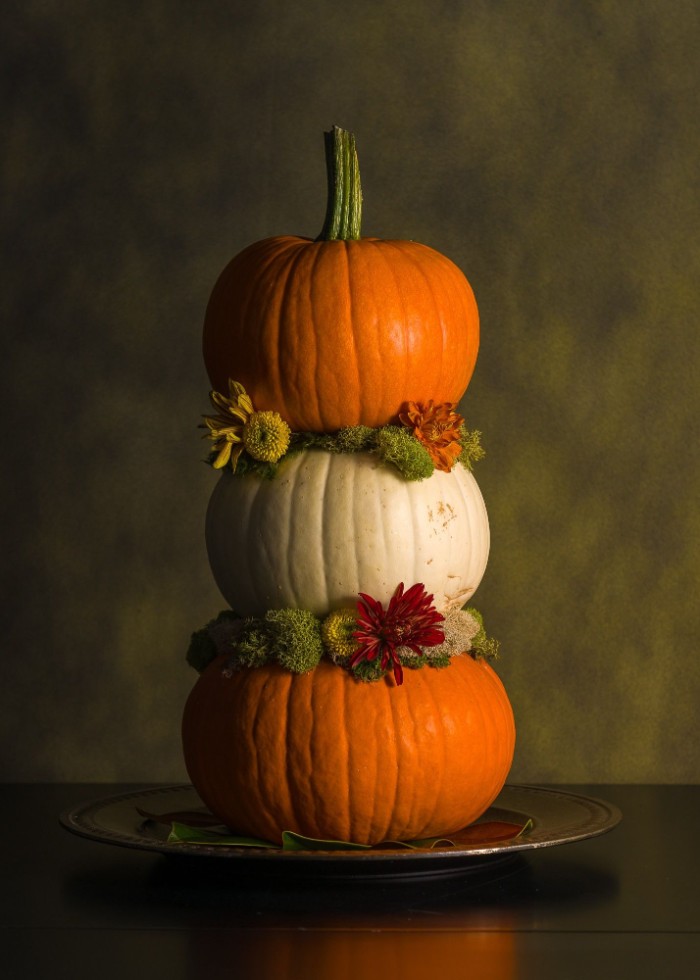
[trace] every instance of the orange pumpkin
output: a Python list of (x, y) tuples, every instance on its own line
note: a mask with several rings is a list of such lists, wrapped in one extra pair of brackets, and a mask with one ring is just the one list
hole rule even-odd
[(462, 654), (441, 670), (429, 667), (406, 671), (403, 686), (397, 687), (391, 677), (367, 684), (324, 659), (310, 674), (293, 674), (274, 664), (229, 675), (223, 673), (225, 658), (217, 658), (200, 676), (187, 700), (183, 721), (184, 756), (190, 779), (208, 808), (235, 831), (278, 842), (284, 829), (308, 836), (372, 844), (387, 839), (407, 840), (452, 833), (471, 823), (487, 809), (502, 788), (512, 762), (515, 734), (512, 710), (500, 679), (487, 663)]
[(274, 409), (297, 431), (332, 431), (355, 424), (377, 427), (394, 420), (405, 401), (458, 402), (468, 386), (478, 353), (479, 317), (473, 292), (462, 272), (446, 256), (417, 242), (360, 238), (360, 186), (353, 136), (336, 127), (327, 137), (330, 192), (327, 221), (319, 240), (289, 236), (270, 238), (251, 245), (230, 261), (215, 285), (205, 315), (203, 343), (204, 360), (214, 389), (226, 392), (229, 377), (243, 383), (257, 410)]

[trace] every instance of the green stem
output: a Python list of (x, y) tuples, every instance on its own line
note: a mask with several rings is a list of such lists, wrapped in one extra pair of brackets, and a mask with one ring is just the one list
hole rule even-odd
[(328, 182), (328, 201), (324, 226), (316, 241), (360, 239), (362, 200), (359, 167), (355, 144), (354, 134), (335, 126), (330, 132), (324, 133)]

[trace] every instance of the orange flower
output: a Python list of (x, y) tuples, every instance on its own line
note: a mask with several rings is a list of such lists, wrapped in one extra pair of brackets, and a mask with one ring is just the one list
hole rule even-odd
[(445, 472), (449, 472), (462, 451), (460, 440), (460, 427), (464, 420), (455, 410), (455, 403), (443, 403), (435, 406), (432, 399), (425, 404), (408, 402), (399, 416), (402, 423), (413, 430), (413, 434), (427, 449), (437, 469)]

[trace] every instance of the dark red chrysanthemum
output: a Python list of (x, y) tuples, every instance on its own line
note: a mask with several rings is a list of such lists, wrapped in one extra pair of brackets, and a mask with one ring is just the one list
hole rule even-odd
[(422, 655), (424, 647), (436, 646), (444, 642), (444, 632), (436, 626), (445, 619), (433, 606), (433, 595), (428, 595), (422, 582), (415, 584), (404, 593), (404, 585), (400, 582), (389, 602), (388, 607), (385, 611), (382, 604), (367, 594), (361, 593), (357, 605), (357, 627), (352, 635), (360, 646), (350, 659), (350, 665), (354, 666), (363, 661), (371, 662), (380, 657), (381, 669), (386, 669), (391, 661), (396, 684), (401, 685), (403, 678), (403, 672), (397, 652), (400, 647), (407, 647), (418, 655)]

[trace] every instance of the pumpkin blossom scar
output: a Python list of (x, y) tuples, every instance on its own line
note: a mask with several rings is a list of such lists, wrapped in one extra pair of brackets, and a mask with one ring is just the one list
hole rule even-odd
[(438, 626), (445, 619), (433, 606), (433, 595), (427, 594), (423, 583), (416, 583), (404, 593), (404, 584), (400, 583), (390, 599), (386, 611), (379, 601), (364, 593), (360, 593), (357, 605), (357, 629), (351, 634), (360, 647), (350, 659), (350, 665), (354, 666), (363, 661), (373, 662), (379, 656), (381, 668), (385, 670), (391, 664), (396, 685), (403, 683), (403, 672), (398, 652), (401, 647), (408, 648), (420, 657), (423, 653), (423, 647), (436, 646), (444, 642), (445, 634)]
[(436, 405), (430, 400), (425, 404), (413, 402), (408, 402), (399, 414), (400, 421), (411, 430), (416, 439), (423, 445), (430, 455), (436, 468), (444, 472), (449, 472), (462, 452), (460, 427), (464, 424), (464, 418), (455, 411), (455, 403), (448, 402)]

